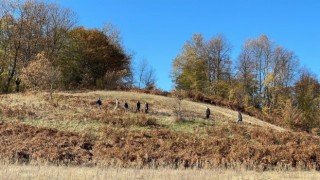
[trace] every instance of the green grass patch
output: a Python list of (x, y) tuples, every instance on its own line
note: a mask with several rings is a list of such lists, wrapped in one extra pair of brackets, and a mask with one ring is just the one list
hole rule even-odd
[(159, 120), (158, 119), (158, 123), (163, 126), (174, 131), (188, 133), (200, 135), (204, 133), (205, 126), (206, 127), (214, 125), (214, 122), (209, 120), (207, 120), (200, 118), (184, 119), (179, 122), (174, 122), (174, 120), (173, 118), (171, 119), (164, 117)]

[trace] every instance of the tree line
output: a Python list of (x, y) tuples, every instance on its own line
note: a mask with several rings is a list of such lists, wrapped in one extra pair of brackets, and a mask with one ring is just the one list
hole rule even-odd
[(303, 68), (299, 64), (299, 60), (293, 51), (287, 49), (269, 39), (265, 34), (255, 38), (245, 41), (236, 61), (231, 60), (232, 46), (223, 35), (218, 35), (208, 40), (204, 39), (202, 34), (194, 34), (191, 39), (186, 42), (182, 48), (182, 50), (173, 61), (172, 79), (176, 86), (176, 90), (183, 90), (196, 93), (203, 93), (210, 96), (223, 99), (231, 103), (235, 103), (248, 109), (253, 108), (263, 112), (265, 115), (275, 119), (276, 123), (288, 126), (292, 128), (308, 131), (316, 131), (320, 128), (319, 107), (319, 82), (315, 75)]
[(21, 88), (17, 87), (37, 89), (51, 89), (56, 88), (63, 89), (86, 88), (102, 88), (113, 89), (119, 87), (125, 87), (132, 86), (133, 80), (133, 74), (131, 66), (131, 60), (132, 56), (126, 52), (119, 38), (119, 31), (110, 24), (105, 25), (102, 29), (87, 29), (83, 27), (75, 26), (76, 22), (76, 16), (70, 9), (60, 7), (58, 4), (34, 0), (18, 1), (1, 1), (0, 8), (0, 88), (3, 93), (9, 93)]

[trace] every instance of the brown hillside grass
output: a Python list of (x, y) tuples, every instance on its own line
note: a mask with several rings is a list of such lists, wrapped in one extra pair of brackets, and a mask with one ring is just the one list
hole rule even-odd
[(1, 152), (0, 156), (4, 159), (8, 159), (12, 163), (20, 163), (41, 162), (49, 162), (53, 164), (59, 164), (82, 165), (90, 164), (92, 159), (93, 154), (90, 151), (90, 146), (93, 146), (91, 138), (79, 135), (75, 133), (58, 131), (54, 129), (44, 128), (37, 128), (17, 123), (0, 123), (1, 147)]
[(279, 168), (284, 169), (296, 168), (301, 169), (319, 169), (319, 138), (309, 136), (301, 134), (287, 133), (279, 133), (272, 130), (264, 131), (257, 127), (249, 129), (235, 125), (226, 126), (222, 126), (218, 128), (210, 127), (206, 129), (208, 134), (208, 137), (198, 137), (191, 134), (179, 133), (160, 128), (147, 131), (121, 131), (111, 128), (105, 128), (101, 130), (104, 133), (99, 137), (93, 138), (85, 134), (62, 132), (53, 129), (43, 128), (38, 128), (18, 123), (0, 123), (1, 145), (1, 157), (12, 162), (30, 163), (45, 162), (52, 164), (60, 164), (87, 165), (111, 166), (116, 165), (123, 167), (154, 167), (191, 168), (214, 168), (218, 167), (229, 168), (236, 168), (240, 166), (250, 169), (258, 169), (263, 170)]
[(319, 179), (319, 173), (315, 171), (266, 171), (262, 172), (250, 171), (242, 169), (237, 170), (215, 169), (210, 170), (188, 169), (174, 169), (162, 168), (158, 169), (116, 168), (82, 167), (50, 166), (46, 165), (36, 166), (30, 165), (26, 166), (5, 164), (0, 164), (0, 177), (7, 180), (28, 179), (52, 179), (67, 180), (76, 179), (74, 180), (83, 179), (119, 179), (128, 180), (126, 179), (153, 180), (175, 180), (179, 179), (188, 180), (196, 180), (201, 179), (201, 180), (224, 179), (251, 179), (260, 180), (296, 179)]
[[(248, 116), (244, 116), (245, 123), (241, 124), (235, 123), (235, 112), (217, 107), (210, 106), (213, 110), (213, 120), (209, 121), (202, 118), (205, 105), (188, 101), (183, 102), (184, 120), (178, 123), (174, 122), (172, 107), (175, 101), (171, 98), (138, 93), (122, 92), (108, 92), (98, 91), (83, 93), (57, 93), (53, 101), (48, 101), (46, 93), (32, 94), (4, 95), (0, 96), (0, 111), (1, 115), (0, 132), (0, 157), (10, 162), (33, 164), (43, 163), (94, 166), (149, 168), (224, 168), (231, 169), (240, 167), (251, 170), (269, 170), (310, 169), (319, 170), (320, 160), (320, 137), (301, 133), (296, 133), (289, 131), (284, 131), (279, 127), (268, 124)], [(151, 110), (149, 114), (135, 113), (133, 105), (137, 100), (150, 103)], [(129, 113), (122, 110), (113, 111), (115, 98), (128, 101), (130, 108)], [(96, 107), (95, 100), (100, 96), (104, 104), (100, 110)]]

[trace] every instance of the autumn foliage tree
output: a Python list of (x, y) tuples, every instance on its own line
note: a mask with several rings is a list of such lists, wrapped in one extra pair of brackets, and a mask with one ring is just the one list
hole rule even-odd
[(50, 92), (50, 96), (52, 99), (52, 94), (55, 86), (56, 88), (59, 81), (61, 76), (60, 77), (60, 72), (59, 70), (54, 68), (51, 62), (47, 59), (43, 53), (39, 53), (31, 63), (27, 66), (22, 69), (21, 74), (21, 79), (25, 86), (33, 90), (49, 90)]
[(119, 30), (110, 24), (107, 24), (102, 30), (94, 29), (86, 29), (82, 27), (74, 27), (75, 22), (74, 13), (68, 9), (61, 7), (55, 3), (39, 0), (31, 0), (19, 1), (1, 1), (0, 6), (0, 87), (4, 93), (8, 93), (12, 91), (14, 86), (13, 79), (18, 79), (22, 72), (22, 68), (29, 67), (29, 64), (34, 62), (40, 52), (52, 63), (53, 67), (62, 71), (61, 81), (64, 86), (59, 88), (64, 88), (68, 89), (81, 87), (86, 88), (107, 88), (112, 89), (119, 86), (129, 87), (132, 83), (131, 58), (125, 51), (120, 40)]
[(295, 101), (298, 109), (302, 112), (303, 116), (303, 117), (293, 125), (296, 126), (296, 127), (309, 132), (314, 128), (320, 128), (320, 117), (319, 119), (320, 111), (319, 109), (320, 105), (320, 84), (318, 80), (312, 75), (308, 72), (303, 72), (305, 73), (302, 73), (299, 79), (295, 84), (294, 89), (295, 97)]
[[(86, 88), (93, 87), (114, 89), (116, 85), (123, 86), (128, 83), (131, 76), (132, 76), (130, 62), (130, 56), (125, 53), (123, 49), (113, 43), (103, 31), (96, 29), (86, 29), (83, 27), (78, 27), (69, 32), (68, 42), (63, 52), (59, 63), (62, 68), (63, 79), (65, 86), (77, 87), (81, 86)], [(111, 80), (114, 83), (110, 83)]]
[(68, 32), (74, 26), (74, 14), (68, 9), (63, 8), (54, 3), (50, 3), (42, 1), (29, 0), (23, 1), (17, 0), (19, 1), (1, 1), (0, 6), (0, 62), (1, 66), (0, 71), (0, 84), (2, 91), (6, 93), (10, 92), (12, 84), (14, 78), (19, 76), (22, 67), (26, 67), (38, 54), (44, 52), (50, 61), (55, 61), (60, 53), (64, 43), (66, 42), (66, 36)]
[(320, 85), (318, 79), (309, 73), (300, 73), (299, 61), (295, 53), (277, 44), (266, 35), (262, 35), (256, 38), (250, 39), (245, 42), (236, 61), (235, 71), (232, 71), (230, 53), (231, 47), (223, 36), (217, 36), (207, 41), (206, 42), (201, 34), (195, 34), (190, 40), (186, 42), (181, 51), (173, 61), (172, 72), (172, 78), (177, 90), (181, 90), (204, 93), (207, 97), (212, 97), (219, 101), (222, 99), (225, 104), (234, 105), (241, 109), (254, 109), (250, 112), (260, 112), (259, 116), (264, 118), (273, 123), (305, 131), (311, 132), (315, 128), (320, 129), (319, 109), (320, 105)]
[(290, 90), (294, 83), (298, 70), (298, 61), (294, 53), (276, 44), (265, 35), (261, 35), (260, 37), (246, 41), (239, 55), (237, 65), (237, 77), (236, 77), (243, 87), (244, 93), (242, 96), (249, 99), (249, 104), (256, 107), (273, 110), (278, 108), (290, 98)]
[(186, 42), (183, 47), (182, 51), (173, 61), (173, 69), (172, 76), (175, 83), (177, 89), (192, 90), (209, 94), (218, 95), (226, 97), (228, 93), (225, 89), (226, 86), (229, 86), (231, 75), (231, 60), (230, 56), (231, 50), (231, 46), (223, 36), (219, 35), (207, 41), (204, 40), (202, 34), (194, 34), (191, 40)]

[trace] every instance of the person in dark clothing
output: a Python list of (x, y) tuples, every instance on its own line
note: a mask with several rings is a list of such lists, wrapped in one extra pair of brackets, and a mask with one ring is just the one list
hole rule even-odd
[(211, 113), (209, 108), (207, 106), (206, 113), (206, 118), (209, 119)]
[(99, 97), (96, 103), (99, 109), (101, 109), (102, 102), (100, 97)]
[(138, 102), (137, 100), (136, 108), (136, 112), (140, 112), (140, 105), (141, 105), (139, 100)]
[(124, 104), (124, 108), (126, 112), (129, 108), (128, 104), (125, 100)]
[(236, 122), (241, 123), (242, 123), (243, 119), (242, 120), (242, 115), (240, 111), (238, 111), (238, 121)]
[(19, 78), (18, 77), (15, 81), (16, 85), (16, 92), (19, 92), (20, 90), (21, 79)]
[(146, 101), (145, 106), (145, 113), (147, 114), (149, 109), (149, 105)]

